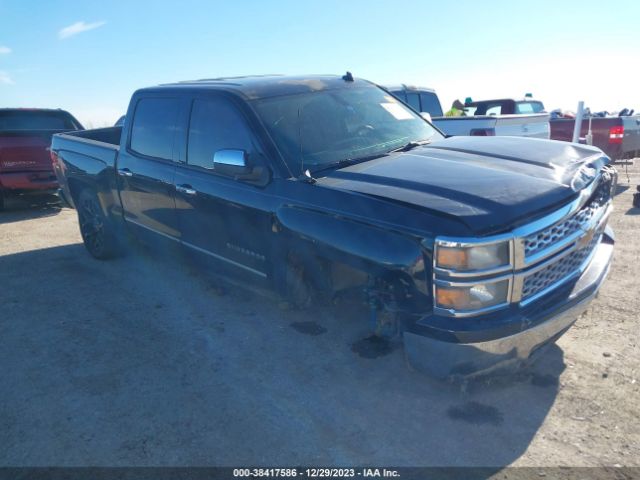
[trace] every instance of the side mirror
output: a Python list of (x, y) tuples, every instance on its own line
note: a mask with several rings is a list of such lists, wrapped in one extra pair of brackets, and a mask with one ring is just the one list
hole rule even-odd
[(232, 178), (236, 180), (245, 182), (260, 186), (266, 185), (270, 179), (270, 170), (265, 166), (256, 166), (252, 167), (247, 164), (247, 154), (244, 150), (228, 149), (224, 149), (215, 152), (213, 162), (215, 172)]
[(250, 173), (251, 169), (247, 165), (247, 155), (244, 150), (226, 149), (215, 151), (213, 160), (214, 166), (214, 170), (218, 173), (233, 177)]
[(432, 122), (432, 118), (430, 114), (426, 112), (420, 112), (420, 115), (426, 120), (431, 123)]

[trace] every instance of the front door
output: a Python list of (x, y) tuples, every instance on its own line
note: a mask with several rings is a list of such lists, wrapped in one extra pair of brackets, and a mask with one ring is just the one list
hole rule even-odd
[(230, 99), (217, 95), (204, 98), (198, 98), (193, 101), (187, 138), (187, 159), (177, 165), (175, 178), (176, 192), (176, 209), (183, 244), (188, 248), (213, 260), (228, 273), (244, 276), (265, 278), (267, 274), (267, 259), (271, 233), (270, 198), (262, 188), (222, 175), (215, 171), (213, 160), (215, 151), (226, 149), (245, 150), (249, 163), (262, 160), (258, 144), (247, 125), (245, 118)]

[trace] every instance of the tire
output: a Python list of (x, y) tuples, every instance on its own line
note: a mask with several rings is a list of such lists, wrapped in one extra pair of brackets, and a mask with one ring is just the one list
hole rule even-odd
[(85, 188), (79, 193), (77, 204), (77, 209), (81, 235), (86, 249), (94, 258), (102, 260), (108, 259), (117, 256), (118, 252), (116, 237), (113, 226), (109, 219), (105, 216), (96, 194), (92, 190)]
[(5, 203), (5, 197), (4, 193), (1, 188), (0, 191), (0, 212), (4, 211)]

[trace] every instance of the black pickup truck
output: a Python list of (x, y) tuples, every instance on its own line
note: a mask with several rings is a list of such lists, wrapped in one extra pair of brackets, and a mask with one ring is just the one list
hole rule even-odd
[(124, 126), (55, 135), (51, 147), (63, 199), (77, 209), (82, 237), (90, 254), (101, 260), (117, 254), (124, 235), (182, 247), (218, 273), (258, 282), (279, 292), (296, 305), (309, 308), (315, 295), (325, 298), (344, 292), (363, 292), (380, 331), (400, 329), (410, 362), (439, 377), (466, 376), (513, 364), (521, 364), (568, 329), (597, 292), (609, 268), (613, 247), (612, 232), (606, 227), (616, 175), (606, 156), (596, 148), (545, 140), (502, 137), (458, 137), (446, 139), (432, 125), (381, 88), (349, 75), (341, 76), (266, 76), (190, 81), (139, 90), (132, 97)]

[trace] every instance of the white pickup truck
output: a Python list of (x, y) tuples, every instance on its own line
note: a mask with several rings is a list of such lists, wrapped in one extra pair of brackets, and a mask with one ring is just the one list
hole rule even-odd
[(403, 84), (383, 87), (396, 97), (410, 106), (416, 111), (429, 114), (432, 123), (448, 136), (517, 136), (550, 139), (549, 113), (544, 112), (544, 106), (541, 101), (529, 100), (499, 99), (465, 103), (465, 115), (456, 117), (444, 117), (440, 102), (434, 89), (410, 86)]

